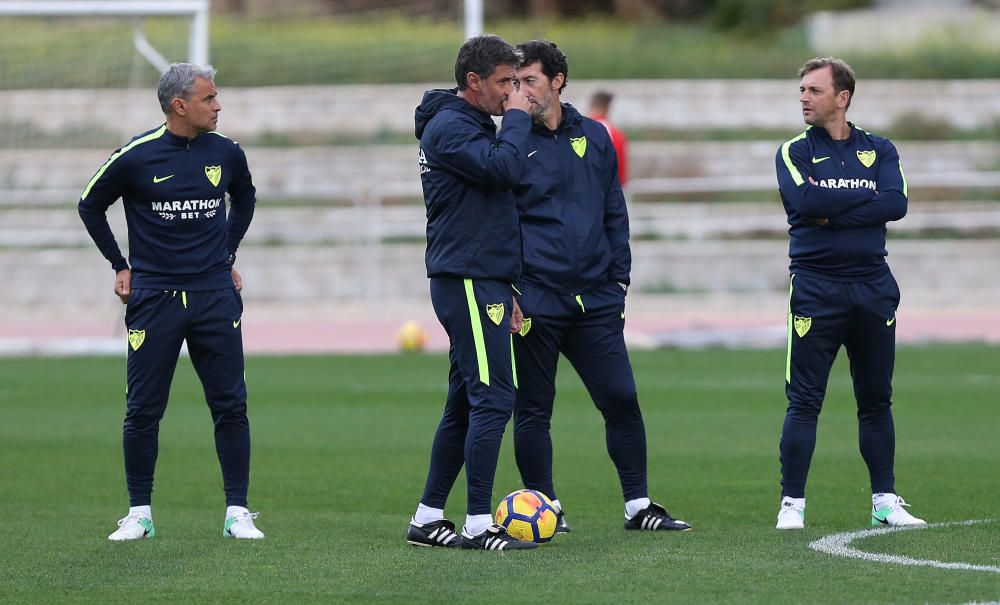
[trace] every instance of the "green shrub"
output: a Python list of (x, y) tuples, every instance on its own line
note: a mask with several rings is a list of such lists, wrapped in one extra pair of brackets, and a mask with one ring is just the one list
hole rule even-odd
[[(751, 78), (791, 78), (804, 60), (813, 55), (801, 25), (775, 29), (769, 23), (784, 14), (786, 0), (743, 1), (721, 0), (716, 6), (722, 13), (711, 21), (683, 24), (654, 21), (635, 23), (595, 18), (580, 20), (508, 20), (489, 23), (486, 29), (515, 42), (542, 36), (557, 42), (570, 56), (572, 79)], [(460, 23), (389, 17), (378, 21), (350, 22), (333, 18), (252, 20), (214, 15), (211, 28), (211, 62), (219, 69), (222, 86), (312, 85), (362, 83), (451, 82), (454, 59), (463, 37)], [(152, 87), (158, 74), (132, 51), (131, 26), (97, 21), (0, 19), (0, 75), (0, 89), (103, 87)], [(1000, 64), (987, 49), (939, 46), (904, 54), (876, 54), (850, 53), (843, 55), (864, 78), (1000, 78)], [(186, 42), (174, 23), (147, 18), (145, 34), (169, 61), (186, 59)], [(743, 24), (735, 30), (718, 29), (711, 24)], [(846, 5), (860, 0), (841, 0)]]
[(775, 29), (797, 24), (808, 14), (822, 10), (842, 10), (871, 7), (873, 0), (716, 0), (709, 19), (721, 28), (761, 34), (769, 34)]

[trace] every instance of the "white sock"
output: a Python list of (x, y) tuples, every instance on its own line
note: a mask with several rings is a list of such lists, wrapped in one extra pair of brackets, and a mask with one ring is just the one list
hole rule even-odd
[(226, 518), (235, 517), (243, 513), (250, 513), (246, 507), (238, 506), (227, 506), (226, 511)]
[(892, 493), (874, 493), (872, 497), (873, 506), (877, 506), (881, 504), (886, 505), (890, 505), (895, 503), (897, 499), (896, 494)]
[(146, 518), (151, 519), (151, 505), (145, 505), (141, 506), (129, 506), (129, 516), (135, 515), (142, 518)]
[(431, 508), (420, 502), (414, 515), (414, 519), (417, 523), (422, 525), (428, 523), (430, 523), (444, 519), (444, 509)]
[(561, 512), (562, 511), (561, 504), (557, 498), (556, 500), (552, 500), (552, 503), (557, 512)]
[(467, 515), (463, 532), (469, 536), (474, 537), (482, 533), (493, 524), (493, 517), (489, 514), (485, 514), (481, 515)]
[(627, 519), (630, 519), (647, 507), (652, 503), (649, 497), (630, 500), (625, 503), (625, 514)]

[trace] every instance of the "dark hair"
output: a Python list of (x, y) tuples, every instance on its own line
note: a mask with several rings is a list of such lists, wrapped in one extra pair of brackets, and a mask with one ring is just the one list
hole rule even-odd
[(593, 108), (607, 111), (609, 109), (613, 99), (613, 94), (603, 90), (599, 90), (594, 92), (591, 98), (590, 104)]
[(551, 81), (560, 73), (564, 75), (564, 80), (559, 92), (565, 88), (568, 80), (568, 64), (566, 56), (555, 43), (545, 40), (532, 40), (518, 45), (517, 50), (519, 57), (519, 66), (526, 66), (540, 61), (542, 71)]
[(797, 73), (800, 78), (806, 74), (818, 69), (821, 69), (827, 66), (831, 66), (834, 89), (837, 94), (846, 89), (849, 93), (847, 108), (854, 96), (856, 82), (854, 70), (844, 61), (838, 58), (828, 57), (816, 57), (807, 61)]
[(498, 66), (505, 65), (517, 66), (517, 54), (511, 45), (497, 35), (485, 34), (468, 39), (461, 47), (455, 65), (455, 74), (456, 82), (460, 91), (467, 89), (467, 74), (472, 72), (484, 79), (489, 78), (494, 72)]

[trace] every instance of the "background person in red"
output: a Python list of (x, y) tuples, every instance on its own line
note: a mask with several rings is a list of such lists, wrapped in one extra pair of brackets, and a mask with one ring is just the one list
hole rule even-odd
[(594, 93), (591, 98), (589, 108), (589, 117), (602, 124), (607, 130), (611, 138), (613, 146), (616, 152), (618, 161), (618, 174), (620, 183), (623, 188), (626, 186), (628, 174), (628, 139), (623, 132), (611, 124), (607, 118), (613, 98), (611, 93), (601, 90)]

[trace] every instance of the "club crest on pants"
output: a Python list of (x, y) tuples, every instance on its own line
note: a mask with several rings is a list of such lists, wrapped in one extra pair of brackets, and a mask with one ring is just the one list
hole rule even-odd
[(128, 340), (129, 344), (134, 351), (137, 351), (142, 345), (145, 339), (145, 330), (141, 330), (129, 329), (128, 334)]
[(531, 329), (532, 319), (528, 317), (523, 318), (519, 334), (521, 337), (525, 337)]
[(804, 337), (809, 332), (812, 322), (812, 317), (806, 317), (794, 316), (794, 329), (800, 338)]
[(486, 304), (486, 311), (487, 315), (496, 325), (500, 325), (505, 313), (503, 303), (496, 304)]

